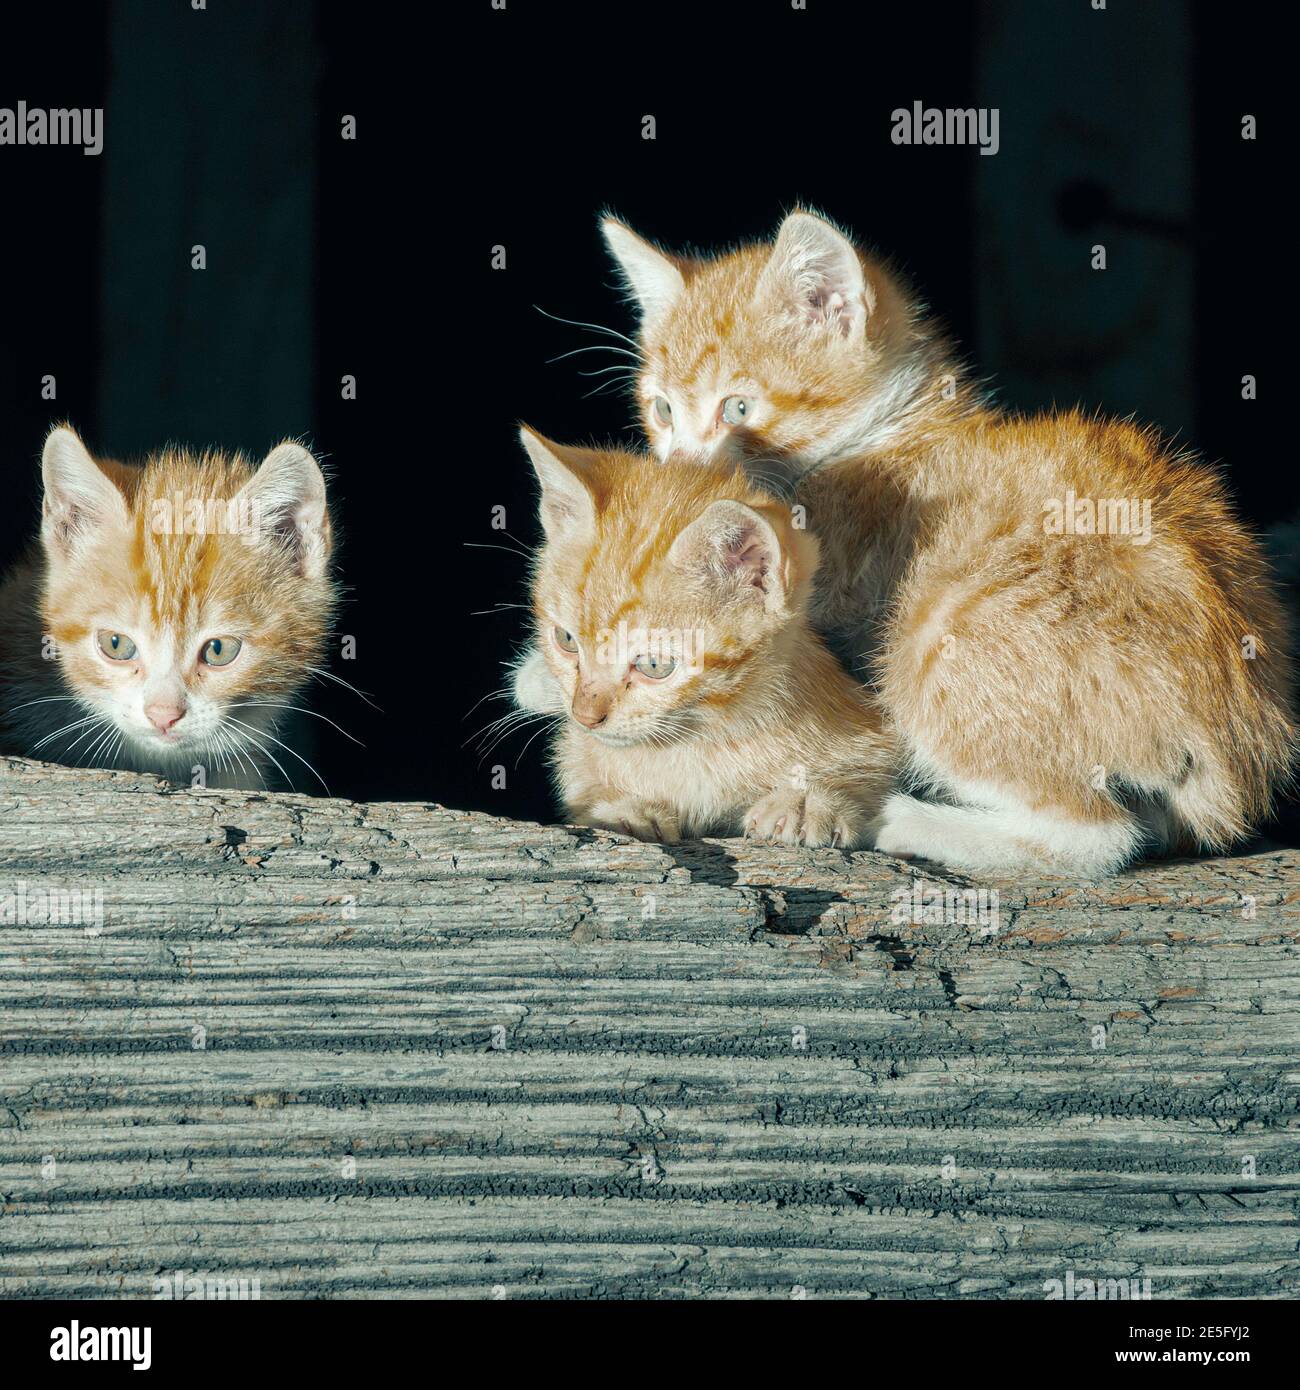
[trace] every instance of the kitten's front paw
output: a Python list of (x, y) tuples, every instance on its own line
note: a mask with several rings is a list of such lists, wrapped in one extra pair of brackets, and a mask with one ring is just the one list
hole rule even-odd
[(804, 845), (809, 847), (830, 846), (846, 849), (856, 848), (865, 842), (866, 832), (865, 820), (858, 808), (848, 800), (813, 789), (806, 792), (783, 788), (772, 792), (758, 801), (744, 817), (745, 836), (790, 845)]
[(913, 797), (902, 793), (895, 793), (887, 799), (880, 815), (871, 828), (871, 840), (877, 850), (898, 859), (906, 860), (933, 857), (933, 850), (929, 847), (934, 837), (934, 827), (928, 822), (925, 804)]
[(614, 831), (643, 840), (664, 843), (678, 843), (681, 838), (679, 816), (674, 808), (663, 803), (650, 803), (626, 799), (597, 802), (587, 811), (574, 816), (576, 824)]

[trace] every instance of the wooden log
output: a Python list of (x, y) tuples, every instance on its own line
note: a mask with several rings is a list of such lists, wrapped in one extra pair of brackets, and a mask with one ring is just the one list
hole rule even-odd
[(361, 804), (299, 796), (168, 789), (151, 778), (0, 759), (0, 1286), (3, 1296), (152, 1297), (161, 1278), (248, 1279), (264, 1297), (1048, 1297), (1054, 1280), (1149, 1280), (1151, 1297), (1294, 1297), (1299, 1290), (1300, 853), (1285, 849), (1228, 859), (1146, 864), (1110, 881), (974, 882), (879, 855), (716, 841), (674, 848), (412, 803)]

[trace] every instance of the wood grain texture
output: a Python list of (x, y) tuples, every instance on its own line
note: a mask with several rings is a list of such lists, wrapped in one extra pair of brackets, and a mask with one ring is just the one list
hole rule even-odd
[[(1300, 1290), (1300, 853), (1148, 865), (1104, 883), (997, 883), (997, 926), (912, 909), (912, 880), (940, 889), (963, 880), (870, 853), (788, 850), (730, 841), (669, 848), (410, 803), (362, 805), (300, 796), (166, 790), (148, 778), (0, 759), (0, 1294), (151, 1297), (155, 1276), (254, 1277), (266, 1297), (1044, 1297), (1050, 1279), (1150, 1279), (1152, 1297), (1295, 1297)], [(102, 921), (49, 923), (30, 908), (52, 889), (102, 892)]]

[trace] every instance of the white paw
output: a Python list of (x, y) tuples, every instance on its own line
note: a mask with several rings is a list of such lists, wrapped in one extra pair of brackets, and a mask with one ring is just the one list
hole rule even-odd
[(679, 816), (674, 808), (662, 803), (648, 803), (628, 799), (599, 802), (575, 818), (576, 824), (609, 830), (643, 840), (664, 843), (678, 843), (681, 838)]
[(915, 798), (896, 792), (888, 798), (873, 829), (874, 845), (878, 851), (903, 859), (936, 857), (936, 828), (925, 804)]
[(887, 800), (875, 832), (876, 849), (899, 858), (923, 858), (967, 874), (993, 874), (1052, 873), (1088, 879), (1114, 873), (1132, 858), (1141, 841), (1141, 828), (1129, 817), (1103, 822), (1088, 822), (1025, 807), (929, 803), (897, 793)]

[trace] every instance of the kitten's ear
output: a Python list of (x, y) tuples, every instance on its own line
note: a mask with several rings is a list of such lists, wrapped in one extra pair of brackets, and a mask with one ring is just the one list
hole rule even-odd
[(785, 219), (780, 228), (774, 248), (758, 283), (757, 297), (802, 322), (828, 327), (846, 339), (860, 337), (874, 306), (874, 295), (864, 275), (862, 263), (852, 243), (827, 221), (806, 212), (793, 213)]
[(602, 231), (609, 250), (621, 270), (627, 289), (640, 305), (643, 329), (652, 327), (664, 318), (685, 290), (685, 280), (677, 263), (616, 219), (608, 217), (602, 220)]
[(319, 578), (327, 569), (332, 543), (324, 477), (313, 455), (300, 444), (287, 440), (270, 451), (250, 481), (236, 494), (236, 500), (249, 506), (252, 524), (263, 543), (285, 554), (298, 574), (310, 579)]
[(667, 554), (670, 565), (716, 586), (737, 592), (740, 597), (759, 597), (771, 612), (784, 607), (790, 581), (790, 561), (773, 526), (759, 511), (736, 500), (715, 501), (677, 536)]
[(124, 495), (100, 468), (75, 432), (67, 426), (60, 426), (51, 431), (45, 442), (42, 458), (43, 494), (41, 537), (46, 550), (66, 556), (80, 542), (102, 527), (111, 524), (129, 525), (129, 514)]
[(531, 460), (541, 487), (539, 514), (547, 539), (574, 534), (591, 526), (595, 515), (595, 502), (583, 474), (580, 451), (567, 449), (547, 439), (526, 425), (520, 425), (520, 439)]

